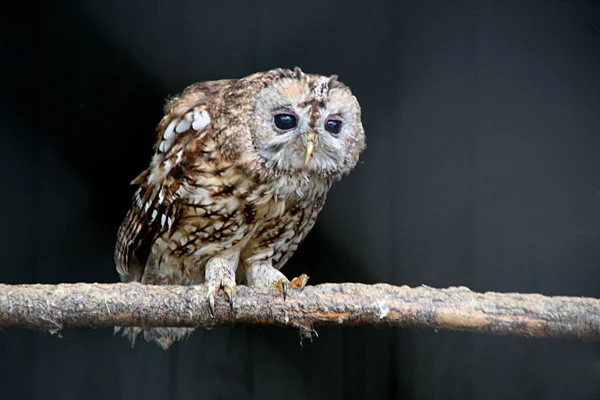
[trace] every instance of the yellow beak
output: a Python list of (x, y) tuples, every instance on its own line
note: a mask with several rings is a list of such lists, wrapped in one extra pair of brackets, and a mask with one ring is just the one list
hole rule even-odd
[(305, 164), (307, 164), (311, 157), (314, 149), (314, 146), (313, 141), (308, 141), (305, 150), (306, 156), (305, 160)]

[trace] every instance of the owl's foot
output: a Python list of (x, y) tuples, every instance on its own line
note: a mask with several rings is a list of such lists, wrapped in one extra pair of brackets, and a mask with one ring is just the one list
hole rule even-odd
[(288, 289), (297, 289), (301, 290), (306, 284), (309, 278), (305, 273), (295, 278), (290, 282), (280, 271), (269, 264), (263, 263), (265, 264), (255, 264), (247, 268), (246, 272), (246, 276), (249, 286), (258, 287), (269, 287), (274, 288), (283, 294), (284, 300), (287, 299)]
[(302, 290), (308, 282), (309, 278), (306, 274), (302, 274), (299, 276), (294, 278), (290, 281), (284, 277), (272, 283), (270, 286), (276, 289), (282, 293), (284, 300), (287, 298), (288, 289), (295, 289)]
[(205, 270), (205, 282), (208, 288), (207, 299), (211, 315), (215, 316), (215, 297), (220, 289), (223, 288), (225, 299), (229, 302), (231, 311), (233, 312), (234, 305), (233, 298), (234, 289), (236, 285), (235, 280), (235, 270), (233, 270), (227, 260), (217, 258), (213, 258), (207, 264)]

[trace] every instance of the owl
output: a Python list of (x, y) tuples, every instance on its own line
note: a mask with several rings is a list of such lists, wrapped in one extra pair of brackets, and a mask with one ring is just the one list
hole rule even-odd
[[(159, 285), (206, 285), (208, 292), (206, 300), (213, 316), (215, 298), (221, 291), (233, 309), (235, 285), (241, 284), (257, 287), (271, 287), (280, 291), (285, 299), (289, 289), (303, 289), (308, 277), (304, 274), (290, 281), (280, 271), (312, 228), (333, 183), (353, 169), (366, 145), (359, 103), (349, 88), (333, 76), (306, 74), (299, 67), (292, 70), (278, 68), (241, 78), (202, 82), (191, 85), (166, 103), (164, 116), (158, 125), (153, 157), (148, 168), (131, 182), (138, 187), (133, 196), (132, 205), (118, 231), (115, 255), (117, 270), (122, 281)], [(166, 349), (192, 332), (194, 328), (152, 328), (143, 330), (145, 339), (157, 343)], [(142, 328), (125, 328), (124, 333), (134, 342)]]

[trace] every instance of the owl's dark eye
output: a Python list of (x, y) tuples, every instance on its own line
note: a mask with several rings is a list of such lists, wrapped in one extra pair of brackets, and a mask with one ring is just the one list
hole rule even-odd
[(274, 122), (277, 128), (283, 131), (287, 131), (292, 129), (297, 126), (297, 118), (294, 114), (282, 113), (274, 115)]
[(333, 134), (337, 134), (341, 131), (342, 125), (342, 121), (335, 119), (330, 119), (325, 122), (325, 130)]

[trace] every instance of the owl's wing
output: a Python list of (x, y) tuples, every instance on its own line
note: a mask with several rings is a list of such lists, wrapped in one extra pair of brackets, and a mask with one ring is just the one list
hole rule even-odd
[(117, 269), (123, 281), (140, 281), (152, 246), (157, 238), (171, 230), (178, 214), (178, 189), (181, 182), (178, 178), (179, 164), (192, 140), (196, 143), (209, 131), (210, 118), (207, 109), (217, 93), (232, 84), (235, 80), (218, 80), (198, 83), (190, 86), (177, 96), (166, 103), (165, 114), (157, 128), (157, 138), (154, 148), (156, 152), (149, 167), (134, 179), (131, 183), (138, 186), (133, 198), (133, 203), (118, 231), (114, 257)]
[(166, 232), (171, 228), (177, 210), (176, 203), (173, 198), (176, 192), (177, 185), (174, 181), (161, 183), (148, 182), (152, 173), (148, 170), (141, 174), (135, 180), (144, 179), (134, 194), (133, 203), (118, 231), (117, 242), (114, 255), (117, 269), (123, 281), (140, 281), (143, 274), (145, 265), (151, 248), (156, 238)]

